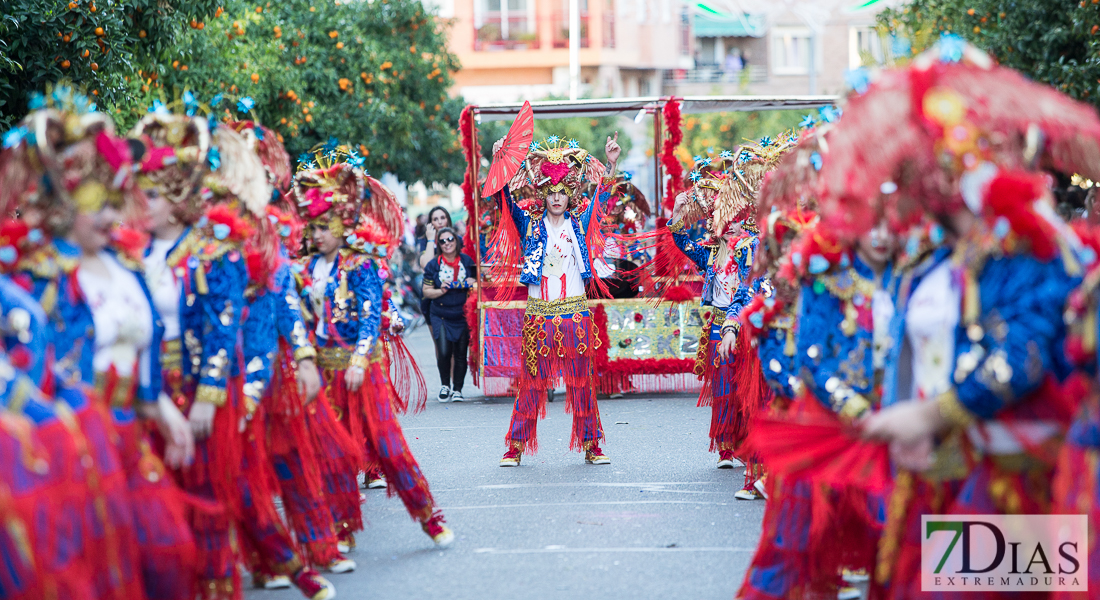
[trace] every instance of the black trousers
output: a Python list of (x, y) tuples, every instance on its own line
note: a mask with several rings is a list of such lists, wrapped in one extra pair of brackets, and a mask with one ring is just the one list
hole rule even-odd
[[(466, 377), (468, 368), (467, 359), (470, 332), (464, 327), (464, 331), (457, 341), (449, 341), (445, 331), (438, 332), (434, 340), (438, 369), (442, 385), (450, 387), (455, 391), (461, 391)], [(453, 364), (453, 386), (452, 383), (452, 362)]]

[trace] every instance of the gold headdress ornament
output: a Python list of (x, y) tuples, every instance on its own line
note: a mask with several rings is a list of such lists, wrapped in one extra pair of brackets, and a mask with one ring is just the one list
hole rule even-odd
[(394, 194), (375, 178), (369, 176), (362, 168), (364, 160), (355, 150), (331, 138), (328, 142), (316, 146), (308, 153), (298, 156), (298, 172), (295, 176), (288, 195), (302, 218), (311, 223), (320, 222), (325, 224), (338, 236), (344, 237), (350, 231), (347, 241), (354, 247), (362, 246), (363, 238), (372, 238), (366, 245), (391, 244), (404, 234), (404, 213)]
[(95, 111), (88, 98), (60, 84), (46, 95), (36, 94), (31, 101), (32, 112), (16, 127), (3, 136), (4, 149), (0, 159), (0, 209), (6, 217), (20, 209), (31, 227), (43, 226), (53, 235), (63, 234), (70, 227), (77, 212), (98, 212), (106, 203), (122, 210), (127, 221), (143, 218), (145, 205), (143, 196), (133, 191), (131, 147), (126, 140), (116, 137), (110, 116)]
[(155, 189), (172, 203), (175, 216), (183, 223), (192, 224), (203, 215), (204, 203), (201, 193), (204, 178), (208, 171), (208, 161), (216, 165), (220, 163), (219, 150), (212, 150), (210, 130), (206, 118), (168, 113), (162, 106), (158, 110), (143, 117), (130, 132), (130, 137), (138, 139), (146, 145), (145, 155), (142, 161), (137, 183), (144, 189)]
[(740, 221), (746, 230), (758, 233), (755, 218), (756, 201), (766, 174), (775, 168), (780, 159), (797, 144), (797, 135), (791, 132), (785, 132), (773, 140), (766, 137), (757, 142), (749, 142), (742, 146), (733, 167), (726, 173), (727, 177), (722, 182), (716, 195), (713, 207), (708, 220), (708, 229), (716, 235), (721, 235), (731, 223)]
[(541, 142), (533, 142), (525, 160), (510, 183), (510, 189), (514, 193), (526, 191), (540, 199), (545, 199), (550, 192), (565, 192), (571, 199), (571, 208), (578, 204), (581, 189), (585, 181), (598, 182), (604, 174), (605, 168), (603, 164), (579, 146), (576, 140), (566, 140), (557, 136), (550, 136)]

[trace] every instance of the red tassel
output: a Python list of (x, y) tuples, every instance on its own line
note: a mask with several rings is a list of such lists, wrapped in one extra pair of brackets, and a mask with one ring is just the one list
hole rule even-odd
[(671, 210), (674, 205), (675, 199), (681, 190), (683, 175), (683, 166), (675, 155), (675, 150), (682, 141), (680, 101), (672, 97), (663, 108), (663, 117), (666, 128), (666, 137), (663, 144), (661, 162), (669, 179), (667, 183), (664, 200), (665, 208)]
[(414, 414), (425, 410), (427, 401), (427, 388), (425, 379), (415, 359), (400, 335), (391, 335), (387, 333), (383, 336), (391, 367), (392, 381), (395, 388), (397, 401), (400, 405), (399, 413), (403, 414), (408, 409), (408, 400), (415, 397)]
[(482, 361), (479, 317), (478, 300), (476, 293), (469, 293), (464, 308), (464, 312), (469, 333), (468, 360), (469, 370), (473, 378), (474, 387), (480, 387), (480, 370)]
[(505, 189), (499, 192), (502, 205), (500, 222), (493, 234), (489, 248), (490, 278), (497, 284), (507, 284), (514, 285), (518, 284), (520, 265), (523, 258), (522, 242), (511, 212), (504, 199), (509, 192)]

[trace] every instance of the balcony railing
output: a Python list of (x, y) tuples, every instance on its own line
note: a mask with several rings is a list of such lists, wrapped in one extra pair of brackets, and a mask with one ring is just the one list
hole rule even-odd
[(537, 23), (523, 15), (517, 16), (510, 16), (506, 19), (502, 19), (499, 13), (488, 13), (482, 26), (474, 28), (474, 51), (481, 51), (520, 50), (539, 49), (539, 43), (537, 31)]
[(664, 80), (666, 84), (707, 83), (761, 83), (767, 81), (767, 68), (759, 65), (752, 65), (740, 71), (727, 71), (717, 64), (700, 64), (694, 69), (682, 70), (684, 69), (668, 70), (664, 72)]
[[(553, 48), (569, 48), (569, 16), (568, 12), (558, 12), (553, 14), (554, 31)], [(579, 17), (580, 27), (579, 35), (580, 39), (580, 48), (589, 48), (589, 17), (586, 10), (582, 10)]]

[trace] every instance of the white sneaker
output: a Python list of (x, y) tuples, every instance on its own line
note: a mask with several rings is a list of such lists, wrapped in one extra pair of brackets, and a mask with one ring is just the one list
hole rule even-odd
[(437, 397), (439, 402), (444, 403), (451, 401), (451, 389), (447, 386), (441, 386)]
[(858, 588), (850, 586), (838, 588), (837, 596), (837, 600), (858, 600), (863, 596)]
[(844, 581), (851, 583), (860, 583), (869, 581), (869, 575), (866, 570), (862, 569), (855, 570), (843, 569), (842, 572), (842, 577)]
[(290, 588), (292, 584), (290, 578), (284, 575), (261, 576), (253, 574), (253, 584), (255, 588), (261, 588), (267, 590), (273, 590)]
[(762, 477), (754, 483), (754, 487), (765, 500), (769, 499), (765, 487), (765, 481)]
[(337, 541), (337, 549), (340, 554), (345, 554), (349, 553), (351, 549), (350, 545), (346, 542), (342, 541)]
[(461, 391), (457, 390), (452, 392), (451, 397), (451, 402), (464, 402), (464, 397)]
[(333, 560), (329, 565), (325, 566), (325, 571), (335, 574), (341, 574), (351, 572), (355, 570), (357, 565), (356, 565), (355, 561), (345, 557)]
[(387, 487), (387, 479), (383, 476), (381, 476), (376, 479), (368, 479), (367, 486), (366, 484), (367, 489), (382, 489)]

